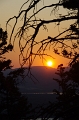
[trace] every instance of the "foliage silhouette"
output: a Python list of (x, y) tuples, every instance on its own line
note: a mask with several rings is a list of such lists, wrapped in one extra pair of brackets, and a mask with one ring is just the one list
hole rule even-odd
[[(79, 96), (79, 74), (78, 76), (79, 63), (78, 58), (79, 60), (79, 1), (77, 0), (58, 0), (58, 2), (56, 3), (51, 2), (51, 4), (47, 5), (46, 5), (44, 0), (27, 0), (21, 7), (21, 8), (18, 15), (11, 18), (7, 21), (6, 28), (7, 30), (8, 24), (11, 20), (15, 19), (15, 22), (12, 28), (12, 31), (10, 37), (10, 44), (13, 42), (13, 45), (17, 37), (19, 38), (19, 44), (20, 52), (19, 59), (21, 62), (21, 57), (22, 59), (22, 63), (20, 62), (21, 66), (22, 66), (27, 62), (30, 68), (33, 63), (34, 60), (37, 55), (42, 58), (44, 59), (44, 56), (50, 56), (47, 52), (46, 54), (46, 49), (51, 48), (54, 53), (64, 57), (70, 59), (70, 61), (69, 65), (70, 69), (69, 71), (65, 71), (65, 69), (62, 64), (58, 66), (58, 71), (56, 74), (60, 76), (60, 79), (56, 79), (56, 78), (53, 80), (57, 81), (61, 89), (59, 90), (61, 91), (54, 90), (58, 96), (57, 100), (55, 103), (51, 103), (47, 108), (42, 108), (41, 106), (41, 110), (40, 112), (37, 116), (46, 114), (46, 118), (48, 116), (50, 117), (52, 114), (54, 118), (54, 120), (56, 120), (59, 118), (65, 120), (77, 120), (79, 119), (78, 115), (79, 111), (79, 102), (78, 104)], [(61, 27), (61, 23), (63, 23), (64, 21), (64, 24), (70, 23), (67, 28), (63, 29), (63, 31), (59, 32), (55, 37), (48, 35), (47, 36), (45, 39), (38, 41), (36, 38), (39, 33), (39, 30), (43, 27), (44, 30), (48, 30), (46, 25), (53, 24), (51, 25), (56, 24), (56, 26)], [(50, 19), (40, 18), (38, 17), (39, 13), (41, 13), (41, 12), (46, 9), (46, 10), (51, 9), (51, 13), (57, 15), (57, 17), (49, 18)], [(18, 30), (18, 31), (15, 36), (13, 41), (12, 40), (16, 26), (19, 20), (19, 19), (23, 14), (22, 21), (22, 25)], [(63, 10), (67, 10), (66, 13), (61, 13), (60, 11), (60, 7), (64, 8), (63, 9)], [(41, 7), (36, 7), (40, 5), (40, 2), (43, 2), (43, 6)], [(29, 32), (32, 27), (33, 33), (29, 35)], [(37, 45), (38, 46), (39, 43), (39, 47), (36, 48), (38, 48), (35, 52), (34, 49)], [(23, 9), (24, 5), (26, 5), (27, 3), (27, 8), (25, 9)], [(22, 45), (22, 41), (24, 40), (25, 41), (25, 45)], [(30, 11), (34, 11), (31, 13), (33, 14), (29, 16)], [(26, 57), (24, 54), (26, 48)], [(50, 30), (54, 32), (54, 28)], [(53, 58), (53, 54), (52, 52), (52, 56)]]
[[(6, 76), (5, 77), (4, 72), (6, 69), (10, 69), (12, 67), (11, 65), (11, 61), (10, 59), (6, 60), (6, 58), (2, 55), (6, 54), (6, 52), (12, 51), (13, 47), (10, 43), (7, 47), (7, 33), (5, 30), (4, 32), (2, 28), (0, 28), (0, 119), (2, 120), (6, 120), (4, 119), (9, 120), (20, 120), (25, 117), (26, 117), (26, 116), (29, 112), (29, 108), (31, 107), (29, 103), (28, 105), (27, 97), (26, 99), (25, 97), (21, 95), (21, 92), (20, 94), (17, 84), (18, 86), (18, 82), (17, 79), (18, 75), (20, 76), (24, 75), (21, 73), (23, 73), (23, 69), (17, 69), (16, 71), (14, 70), (11, 72)], [(16, 74), (13, 73), (17, 72), (16, 73)]]
[(59, 89), (55, 89), (53, 90), (54, 94), (56, 94), (57, 95), (56, 100), (57, 101), (51, 102), (50, 102), (48, 106), (43, 106), (39, 107), (39, 112), (36, 114), (35, 119), (40, 117), (40, 115), (43, 119), (47, 119), (48, 120), (51, 116), (53, 119), (54, 120), (59, 120), (57, 119), (64, 120), (78, 120), (79, 118), (79, 101), (78, 103), (79, 99), (79, 78), (78, 80), (79, 76), (78, 72), (79, 68), (79, 61), (78, 61), (74, 63), (71, 67), (67, 69), (68, 68), (63, 67), (63, 64), (61, 64), (58, 66), (56, 74), (60, 77), (54, 78), (53, 79), (53, 80), (57, 81), (58, 85), (59, 85)]
[[(79, 42), (79, 30), (78, 26), (79, 12), (79, 7), (78, 5), (79, 1), (77, 0), (73, 1), (74, 4), (70, 4), (73, 2), (70, 0), (58, 0), (58, 2), (54, 3), (53, 4), (53, 0), (49, 5), (45, 4), (45, 1), (43, 0), (27, 0), (21, 7), (18, 15), (11, 18), (7, 21), (6, 25), (6, 29), (8, 29), (8, 24), (11, 20), (15, 19), (15, 22), (12, 28), (12, 31), (10, 36), (10, 40), (9, 42), (14, 44), (14, 43), (18, 36), (19, 40), (19, 45), (20, 51), (19, 60), (22, 67), (26, 62), (30, 67), (32, 65), (34, 60), (36, 56), (39, 56), (40, 58), (44, 58), (45, 55), (53, 57), (53, 55), (51, 56), (50, 54), (46, 53), (46, 49), (48, 49), (52, 48), (52, 51), (57, 54), (61, 56), (63, 56), (67, 58), (72, 59), (78, 54)], [(64, 23), (64, 24), (69, 23), (70, 20), (71, 21), (72, 19), (72, 21), (67, 28), (63, 30), (54, 37), (51, 35), (50, 37), (49, 33), (46, 38), (42, 40), (38, 41), (36, 38), (39, 33), (41, 28), (43, 28), (43, 30), (48, 30), (47, 26), (45, 25), (51, 24), (55, 24), (59, 27), (57, 28), (61, 27), (61, 23), (65, 22)], [(39, 14), (45, 10), (50, 11), (51, 14), (54, 15), (53, 19), (49, 18), (49, 19), (38, 17)], [(18, 30), (18, 31), (15, 35), (14, 40), (12, 40), (14, 33), (16, 29), (17, 23), (18, 25), (19, 19), (21, 16), (22, 18), (22, 25)], [(60, 7), (61, 7), (68, 10), (65, 14), (60, 12)], [(42, 7), (36, 7), (40, 5), (40, 3), (44, 2)], [(29, 35), (29, 33), (30, 29), (31, 30), (34, 32)], [(24, 40), (25, 41), (25, 45), (23, 45), (22, 41)], [(39, 49), (34, 50), (38, 45), (39, 43), (39, 47), (37, 47)], [(22, 8), (26, 5), (27, 5), (26, 9), (24, 9)], [(29, 17), (29, 14), (32, 10), (32, 13)], [(55, 30), (54, 29), (51, 28), (51, 31)], [(26, 57), (25, 54), (25, 50), (26, 52)], [(54, 16), (57, 15), (57, 17)], [(23, 18), (22, 16), (23, 14)]]
[(57, 81), (60, 87), (61, 91), (54, 90), (54, 93), (55, 91), (58, 95), (58, 97), (57, 97), (60, 107), (59, 106), (60, 110), (60, 112), (59, 110), (55, 118), (53, 119), (62, 118), (64, 120), (68, 119), (69, 120), (75, 120), (79, 119), (79, 114), (78, 116), (79, 110), (79, 102), (78, 104), (79, 98), (79, 88), (78, 79), (79, 75), (77, 74), (78, 72), (77, 70), (79, 69), (79, 65), (78, 67), (79, 61), (78, 61), (74, 63), (69, 70), (70, 71), (65, 71), (65, 67), (64, 69), (63, 65), (58, 66), (58, 72), (56, 74), (60, 76), (60, 79), (53, 79)]

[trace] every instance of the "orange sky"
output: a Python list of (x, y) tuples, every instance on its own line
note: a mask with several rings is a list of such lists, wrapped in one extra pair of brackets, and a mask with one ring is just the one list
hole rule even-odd
[[(9, 0), (5, 1), (7, 0), (3, 0), (1, 1), (0, 2), (0, 25), (5, 31), (6, 22), (10, 17), (14, 17), (13, 16), (18, 14), (19, 9), (21, 6), (26, 0), (12, 0), (14, 1)], [(68, 64), (68, 62), (69, 60), (65, 58), (63, 58), (57, 55), (52, 52), (53, 51), (51, 48), (50, 52), (48, 49), (46, 52), (48, 54), (53, 55), (51, 56), (55, 59), (53, 59), (50, 57), (45, 56), (45, 58), (46, 60), (45, 62), (45, 60), (42, 61), (39, 56), (35, 58), (34, 63), (33, 61), (33, 66), (41, 66), (46, 65), (46, 62), (47, 61), (50, 60), (52, 60), (54, 62), (54, 66), (52, 66), (56, 68), (59, 64), (63, 63), (66, 67)], [(48, 32), (43, 30), (43, 28), (41, 28), (39, 33), (36, 39), (37, 39), (38, 42), (40, 40), (46, 38), (47, 35), (49, 35), (53, 37), (59, 33), (59, 29), (61, 32), (63, 29), (63, 28), (67, 27), (67, 24), (62, 23), (60, 28), (56, 27), (56, 24), (52, 25), (51, 24), (47, 25), (48, 28)], [(14, 67), (18, 67), (20, 66), (19, 63), (19, 53), (20, 55), (18, 44), (18, 40), (16, 40), (13, 52), (7, 53), (6, 57), (11, 59), (12, 61), (12, 65), (14, 65)], [(48, 19), (49, 17), (48, 15), (47, 17), (47, 13), (49, 16), (49, 11), (46, 12), (46, 11), (43, 12), (38, 15), (43, 18), (44, 20), (44, 18)], [(8, 27), (8, 35), (9, 35), (11, 31), (11, 27), (9, 25)], [(63, 15), (66, 11), (63, 11), (62, 13), (62, 7), (60, 11)], [(10, 25), (13, 25), (14, 23), (14, 21), (10, 22)], [(19, 20), (18, 26), (21, 26), (21, 22)], [(56, 16), (50, 16), (50, 18), (54, 18)], [(38, 46), (36, 46), (35, 50), (39, 49), (38, 48)], [(56, 3), (59, 0), (55, 0)], [(40, 4), (41, 6), (43, 5), (41, 4)], [(17, 30), (16, 28), (15, 32)], [(48, 5), (48, 2), (47, 3)], [(31, 33), (31, 30), (30, 31)]]

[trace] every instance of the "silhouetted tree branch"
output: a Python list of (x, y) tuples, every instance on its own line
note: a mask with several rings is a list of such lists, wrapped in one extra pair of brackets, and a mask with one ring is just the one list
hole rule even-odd
[[(11, 20), (15, 19), (15, 22), (12, 28), (11, 34), (9, 43), (14, 45), (14, 43), (17, 37), (19, 38), (19, 46), (20, 50), (19, 61), (23, 60), (23, 63), (20, 63), (22, 67), (28, 60), (29, 69), (30, 68), (36, 56), (42, 56), (47, 55), (48, 57), (48, 53), (46, 53), (46, 49), (49, 48), (49, 49), (52, 48), (52, 51), (57, 54), (65, 57), (71, 59), (70, 64), (69, 63), (70, 70), (69, 71), (65, 71), (65, 69), (62, 64), (58, 66), (57, 73), (55, 74), (59, 75), (60, 79), (54, 78), (55, 82), (56, 80), (58, 84), (61, 88), (60, 91), (56, 90), (53, 91), (58, 95), (57, 100), (59, 100), (52, 104), (51, 104), (45, 108), (43, 107), (41, 107), (37, 115), (35, 118), (39, 117), (40, 115), (45, 117), (49, 117), (52, 115), (54, 118), (54, 120), (61, 119), (61, 118), (64, 120), (74, 120), (74, 119), (78, 120), (79, 118), (79, 102), (78, 104), (79, 98), (79, 77), (78, 73), (79, 65), (79, 1), (77, 0), (59, 0), (57, 3), (53, 4), (53, 1), (48, 5), (45, 4), (45, 0), (27, 0), (21, 7), (18, 15), (13, 17), (8, 20), (6, 24), (6, 28), (8, 28), (8, 24), (9, 24)], [(69, 23), (67, 28), (56, 34), (58, 35), (55, 36), (51, 35), (51, 37), (48, 33), (47, 37), (38, 41), (37, 38), (36, 38), (39, 33), (41, 28), (45, 29), (43, 30), (48, 30), (47, 26), (50, 24), (56, 24), (56, 26), (61, 27), (61, 23), (62, 23), (66, 24)], [(52, 9), (50, 10), (53, 15), (53, 17), (47, 18), (42, 18), (38, 15), (44, 10), (49, 10), (47, 9)], [(13, 42), (12, 40), (16, 27), (20, 17), (22, 17), (22, 24), (15, 35)], [(66, 13), (62, 13), (60, 8), (61, 6), (63, 10), (67, 9)], [(44, 2), (43, 6), (42, 7), (38, 7), (40, 4), (40, 2)], [(34, 52), (34, 48), (38, 45), (39, 45), (38, 49)], [(28, 5), (26, 9), (23, 9), (24, 5)], [(33, 33), (28, 34), (30, 30), (33, 30)], [(25, 41), (25, 45), (22, 44), (23, 39)], [(26, 48), (26, 57), (24, 54)], [(50, 30), (54, 32), (54, 28)], [(30, 13), (30, 12), (32, 12), (31, 16)], [(71, 21), (71, 23), (68, 22)], [(23, 18), (22, 16), (23, 14)], [(76, 74), (77, 72), (77, 76)]]
[[(38, 8), (37, 6), (39, 6), (40, 2), (43, 2), (43, 0), (27, 0), (21, 7), (18, 15), (11, 18), (7, 21), (6, 27), (11, 20), (15, 19), (15, 23), (14, 23), (10, 37), (10, 44), (12, 44), (12, 37), (15, 30), (16, 26), (19, 21), (19, 19), (23, 14), (22, 21), (22, 25), (19, 29), (14, 38), (13, 45), (16, 38), (19, 37), (19, 45), (20, 51), (19, 60), (20, 60), (22, 56), (22, 58), (24, 62), (23, 63), (19, 63), (23, 66), (28, 60), (29, 65), (31, 66), (36, 55), (40, 55), (44, 53), (44, 49), (48, 48), (48, 46), (51, 42), (51, 45), (49, 46), (53, 46), (53, 50), (55, 48), (56, 50), (56, 45), (57, 47), (60, 42), (60, 44), (63, 49), (61, 52), (66, 48), (66, 50), (68, 50), (67, 47), (69, 45), (66, 45), (67, 40), (70, 41), (71, 41), (71, 47), (70, 53), (76, 54), (73, 52), (78, 48), (78, 44), (77, 44), (79, 39), (78, 32), (79, 34), (78, 25), (78, 17), (79, 19), (78, 12), (78, 6), (74, 6), (79, 2), (77, 1), (76, 0), (74, 5), (70, 5), (71, 1), (59, 0), (58, 3), (54, 3), (53, 5), (53, 1), (48, 5), (43, 4), (43, 6)], [(75, 20), (75, 22), (70, 24), (68, 29), (64, 30), (60, 35), (60, 32), (57, 36), (53, 37), (48, 35), (48, 38), (47, 38), (43, 40), (37, 41), (37, 39), (36, 38), (39, 33), (40, 28), (43, 27), (46, 31), (46, 25), (51, 24), (49, 23), (56, 24), (57, 22), (57, 26), (62, 26), (59, 24), (66, 21), (70, 21), (71, 20)], [(54, 16), (53, 11), (56, 15), (56, 10), (58, 11), (60, 10), (60, 6), (64, 8), (62, 9), (67, 9), (71, 10), (67, 12), (66, 15), (61, 14), (60, 13), (56, 19), (56, 17), (52, 19), (50, 17), (49, 20), (44, 19), (40, 18), (38, 18), (39, 13), (40, 13), (44, 10), (46, 10), (50, 8), (52, 9), (51, 11)], [(35, 54), (33, 51), (35, 46), (37, 45), (40, 44), (38, 50), (37, 49)], [(30, 29), (33, 29), (33, 34), (29, 34)], [(26, 48), (26, 58), (23, 53)], [(25, 42), (25, 45), (22, 45), (22, 40), (26, 41)], [(30, 11), (32, 11), (32, 15), (28, 16), (28, 15)], [(24, 5), (27, 5), (27, 8), (25, 9), (23, 9)], [(40, 48), (43, 48), (44, 46), (45, 48), (40, 50)], [(69, 6), (67, 6), (67, 3), (69, 3)], [(74, 41), (74, 40), (76, 40), (76, 44)], [(58, 50), (58, 54), (59, 52), (61, 50)], [(63, 35), (63, 37), (60, 36)], [(64, 55), (62, 54), (61, 54), (62, 56)], [(75, 56), (73, 55), (72, 55), (73, 57)], [(71, 57), (70, 55), (69, 57)], [(73, 40), (73, 43), (72, 41)]]

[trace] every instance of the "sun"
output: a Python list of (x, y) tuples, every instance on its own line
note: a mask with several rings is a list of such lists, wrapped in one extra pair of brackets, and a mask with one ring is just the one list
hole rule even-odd
[(47, 61), (47, 66), (52, 67), (53, 66), (53, 62), (51, 61)]

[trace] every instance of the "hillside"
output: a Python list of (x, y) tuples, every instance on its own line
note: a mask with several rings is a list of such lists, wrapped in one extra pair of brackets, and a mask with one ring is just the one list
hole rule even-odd
[[(46, 92), (44, 93), (52, 92), (54, 88), (58, 88), (57, 83), (52, 79), (55, 78), (56, 78), (56, 73), (55, 75), (56, 69), (52, 68), (45, 67), (41, 66), (35, 66), (31, 68), (31, 74), (33, 75), (26, 76), (24, 80), (21, 80), (20, 78), (21, 83), (19, 85), (20, 91), (24, 93), (43, 93)], [(28, 74), (27, 73), (27, 69), (24, 70), (24, 75)]]

